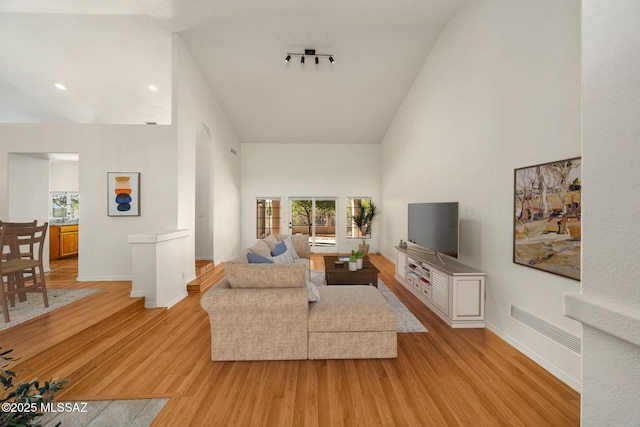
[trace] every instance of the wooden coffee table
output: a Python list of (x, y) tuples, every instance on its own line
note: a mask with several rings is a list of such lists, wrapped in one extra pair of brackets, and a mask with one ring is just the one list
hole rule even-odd
[(325, 270), (325, 274), (327, 285), (372, 285), (378, 288), (378, 276), (379, 270), (365, 257), (363, 261), (363, 268), (355, 271), (349, 271), (348, 262), (345, 262), (342, 268), (336, 268), (334, 263), (338, 260), (338, 256), (324, 256)]

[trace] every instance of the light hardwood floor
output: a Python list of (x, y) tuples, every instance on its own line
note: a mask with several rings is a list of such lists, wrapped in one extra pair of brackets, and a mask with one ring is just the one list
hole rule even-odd
[[(209, 316), (199, 306), (200, 293), (193, 293), (171, 309), (145, 310), (141, 300), (129, 298), (130, 282), (76, 282), (77, 268), (73, 260), (54, 261), (47, 283), (49, 288), (98, 287), (103, 291), (36, 319), (0, 333), (0, 348), (13, 348), (20, 361), (14, 366), (26, 379), (64, 377), (72, 380), (58, 396), (65, 400), (85, 400), (169, 397), (169, 401), (154, 422), (153, 426), (339, 426), (343, 425), (426, 426), (544, 426), (579, 426), (580, 395), (487, 329), (452, 330), (393, 279), (394, 265), (382, 256), (372, 255), (372, 261), (381, 271), (380, 278), (428, 329), (429, 333), (399, 333), (397, 359), (304, 361), (216, 362), (210, 360)], [(312, 269), (322, 269), (322, 255), (312, 255)], [(208, 273), (220, 275), (221, 266)]]

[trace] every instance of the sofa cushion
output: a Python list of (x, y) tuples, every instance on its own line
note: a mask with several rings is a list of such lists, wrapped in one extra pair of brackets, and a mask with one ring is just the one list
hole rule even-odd
[(271, 251), (266, 243), (262, 240), (258, 240), (254, 245), (249, 248), (249, 251), (253, 253), (267, 258), (271, 256)]
[(277, 243), (275, 247), (271, 250), (271, 256), (276, 256), (284, 254), (288, 250), (287, 246), (284, 241)]
[(262, 263), (265, 264), (272, 264), (275, 262), (271, 259), (251, 252), (247, 252), (247, 259), (249, 263), (258, 264)]
[[(305, 234), (300, 235), (296, 234), (294, 235), (277, 235), (276, 237), (278, 241), (282, 241), (288, 239), (286, 238), (291, 238), (291, 243), (297, 255), (302, 258), (310, 258), (309, 236)], [(295, 260), (295, 254), (294, 257)]]
[(318, 288), (320, 298), (318, 302), (310, 306), (308, 325), (309, 332), (340, 332), (363, 331), (396, 331), (396, 315), (392, 308), (379, 291), (374, 286), (346, 285), (324, 286)]
[(301, 265), (261, 264), (226, 263), (224, 267), (226, 277), (229, 283), (232, 288), (279, 288), (306, 287), (305, 275), (306, 267)]
[(282, 241), (287, 249), (291, 254), (294, 260), (299, 258), (299, 256), (296, 251), (292, 241), (290, 237), (287, 237), (286, 239)]
[(279, 264), (294, 264), (294, 261), (289, 251), (285, 251), (285, 252), (279, 255), (275, 256), (272, 257), (273, 262)]
[(310, 260), (308, 259), (302, 258), (298, 258), (294, 260), (294, 264), (299, 265), (304, 265), (307, 269), (308, 271), (310, 268)]
[(239, 255), (232, 259), (227, 261), (227, 263), (248, 263), (247, 254), (248, 256), (249, 251), (248, 249), (244, 249)]
[(278, 241), (275, 236), (270, 234), (262, 240), (266, 243), (270, 250), (273, 250), (276, 246), (278, 243)]

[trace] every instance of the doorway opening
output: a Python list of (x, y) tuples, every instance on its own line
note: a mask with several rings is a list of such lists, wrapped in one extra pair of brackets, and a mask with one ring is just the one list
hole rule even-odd
[[(43, 265), (45, 272), (50, 270), (50, 259), (69, 258), (77, 265), (80, 254), (79, 245), (80, 200), (79, 187), (79, 153), (42, 152), (38, 153), (24, 153), (8, 153), (8, 221), (23, 222), (37, 220), (39, 224), (49, 222), (45, 243), (43, 257)], [(55, 240), (58, 235), (57, 230), (62, 227), (67, 232), (62, 239)], [(30, 179), (23, 179), (26, 175)]]

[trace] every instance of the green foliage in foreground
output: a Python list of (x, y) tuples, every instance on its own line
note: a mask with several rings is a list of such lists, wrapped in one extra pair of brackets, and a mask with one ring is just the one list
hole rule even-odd
[(0, 404), (2, 408), (0, 412), (0, 427), (8, 426), (11, 427), (34, 427), (40, 425), (35, 422), (37, 418), (42, 416), (41, 408), (48, 403), (53, 401), (55, 394), (69, 381), (66, 379), (61, 380), (55, 379), (41, 383), (36, 379), (26, 382), (21, 381), (17, 384), (13, 381), (17, 378), (14, 371), (6, 369), (10, 361), (19, 360), (8, 355), (14, 350), (11, 349), (3, 351), (0, 346), (0, 381), (2, 384), (2, 390), (0, 393)]

